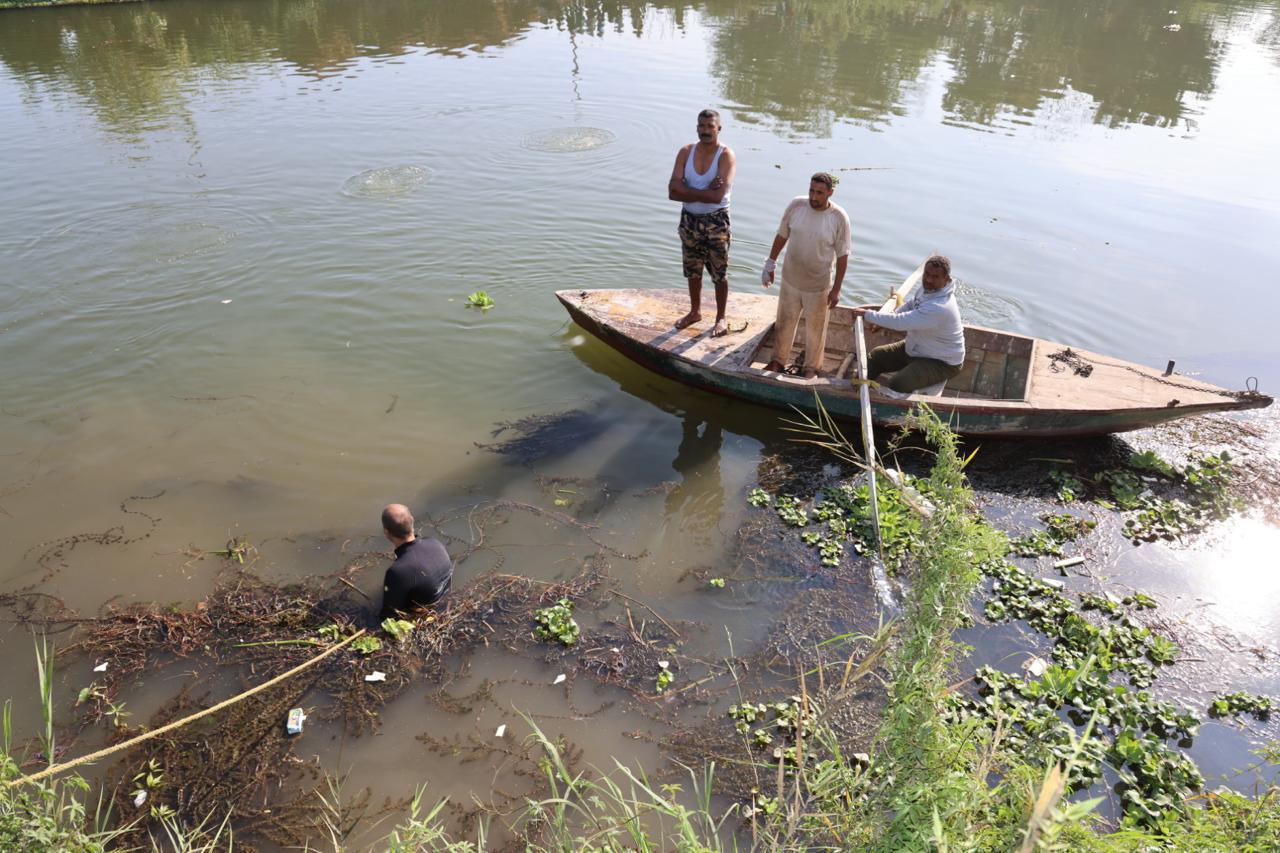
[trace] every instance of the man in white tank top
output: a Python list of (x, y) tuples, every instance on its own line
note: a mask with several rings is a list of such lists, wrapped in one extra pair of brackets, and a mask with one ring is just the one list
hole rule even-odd
[(717, 141), (721, 128), (719, 112), (705, 108), (699, 113), (697, 126), (698, 142), (686, 145), (678, 152), (668, 188), (668, 199), (683, 202), (678, 232), (681, 238), (683, 267), (690, 295), (690, 311), (674, 323), (676, 329), (683, 329), (701, 320), (701, 295), (704, 266), (709, 272), (715, 288), (716, 318), (711, 335), (716, 338), (727, 333), (726, 311), (728, 290), (727, 270), (730, 241), (729, 204), (736, 163), (734, 152)]

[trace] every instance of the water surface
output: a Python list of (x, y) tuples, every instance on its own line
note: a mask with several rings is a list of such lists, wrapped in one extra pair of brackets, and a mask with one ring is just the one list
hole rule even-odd
[[(1268, 393), (1280, 386), (1280, 350), (1274, 332), (1280, 192), (1273, 141), (1280, 133), (1280, 8), (1272, 2), (1071, 3), (803, 2), (601, 3), (286, 0), (158, 3), (0, 12), (0, 533), (0, 578), (6, 591), (33, 584), (87, 611), (114, 599), (189, 602), (207, 592), (217, 565), (182, 555), (242, 535), (260, 547), (259, 569), (273, 578), (333, 571), (349, 543), (376, 549), (377, 509), (394, 499), (436, 516), (498, 496), (547, 504), (536, 475), (587, 478), (605, 495), (583, 511), (643, 561), (625, 566), (624, 588), (678, 617), (714, 623), (708, 653), (721, 653), (724, 628), (749, 645), (769, 614), (714, 606), (679, 580), (686, 569), (725, 560), (762, 452), (783, 444), (775, 413), (704, 396), (648, 375), (570, 327), (551, 293), (560, 287), (682, 287), (674, 205), (664, 191), (676, 148), (692, 139), (697, 110), (714, 105), (740, 161), (733, 201), (732, 287), (752, 290), (780, 212), (816, 169), (837, 170), (855, 236), (845, 301), (876, 298), (935, 249), (953, 256), (965, 318), (1158, 366), (1174, 358), (1180, 369), (1236, 389), (1254, 375)], [(489, 725), (528, 696), (508, 696), (482, 720), (445, 718), (408, 696), (386, 715), (383, 738), (333, 757), (385, 793), (402, 794), (441, 765), (431, 756), (393, 768), (397, 738)], [(479, 449), (501, 422), (574, 408), (586, 414), (572, 442), (524, 466)], [(507, 568), (546, 578), (566, 572), (557, 532), (529, 524), (503, 534)], [(617, 736), (636, 722), (620, 714), (564, 727), (601, 763), (611, 752), (653, 763), (654, 751)], [(1251, 608), (1244, 569), (1219, 618), (1265, 646), (1280, 634), (1273, 608)], [(4, 636), (5, 696), (28, 690), (29, 639), (16, 630)], [(51, 556), (51, 543), (123, 525), (120, 544), (85, 542)], [(489, 654), (477, 671), (552, 676)], [(489, 780), (481, 773), (432, 784), (461, 797)], [(487, 313), (463, 307), (471, 292), (485, 289), (498, 304)], [(1183, 566), (1173, 550), (1149, 548), (1136, 560)], [(1244, 566), (1265, 549), (1241, 547), (1214, 556)], [(552, 696), (533, 712), (563, 712)], [(1260, 420), (1274, 448), (1274, 415)], [(1265, 524), (1247, 542), (1275, 538)], [(463, 566), (459, 582), (488, 566)]]

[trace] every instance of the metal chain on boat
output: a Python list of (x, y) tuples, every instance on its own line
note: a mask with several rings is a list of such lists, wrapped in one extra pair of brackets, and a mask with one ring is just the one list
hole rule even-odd
[(1151, 374), (1128, 364), (1096, 360), (1090, 361), (1071, 349), (1065, 348), (1049, 355), (1052, 370), (1059, 371), (1065, 366), (1070, 367), (1076, 375), (1087, 378), (1092, 373), (1094, 366), (1099, 365), (1123, 369), (1154, 382), (1176, 388), (1204, 393), (1214, 394), (1233, 399), (1250, 399), (1262, 396), (1257, 389), (1258, 381), (1256, 377), (1247, 377), (1245, 390), (1235, 391), (1187, 384)]
[(1051, 362), (1051, 370), (1058, 373), (1065, 367), (1069, 367), (1076, 375), (1086, 378), (1093, 372), (1093, 365), (1069, 348), (1065, 348), (1058, 352), (1052, 353), (1048, 357)]

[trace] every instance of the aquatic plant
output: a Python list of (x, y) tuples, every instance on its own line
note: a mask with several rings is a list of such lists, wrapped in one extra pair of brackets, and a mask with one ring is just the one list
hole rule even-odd
[(1218, 696), (1211, 704), (1209, 710), (1210, 716), (1219, 717), (1248, 713), (1260, 720), (1267, 720), (1273, 708), (1273, 702), (1269, 697), (1241, 692), (1235, 692)]
[(383, 620), (381, 624), (382, 629), (392, 636), (399, 644), (405, 643), (411, 635), (415, 627), (415, 623), (410, 621), (392, 617)]
[(534, 617), (536, 625), (535, 633), (538, 638), (546, 640), (555, 640), (566, 646), (571, 646), (577, 642), (580, 634), (580, 629), (577, 623), (572, 617), (573, 602), (566, 598), (561, 598), (553, 605), (535, 610)]
[(1057, 498), (1064, 503), (1069, 503), (1085, 493), (1085, 487), (1083, 482), (1073, 474), (1062, 469), (1052, 469), (1048, 475), (1049, 481), (1055, 487)]
[(798, 527), (805, 527), (809, 522), (808, 517), (802, 501), (791, 495), (779, 495), (775, 501), (775, 509), (779, 518), (789, 526)]
[(1096, 527), (1096, 522), (1065, 513), (1049, 513), (1040, 515), (1040, 520), (1046, 524), (1045, 529), (1009, 539), (1011, 552), (1023, 557), (1033, 557), (1045, 555), (1061, 556), (1063, 544), (1078, 538)]
[(1132, 452), (1127, 462), (1127, 466), (1135, 470), (1152, 473), (1171, 479), (1177, 475), (1176, 469), (1170, 464), (1161, 458), (1153, 451)]
[(655, 692), (662, 694), (670, 685), (674, 679), (674, 675), (670, 668), (669, 661), (659, 661), (659, 671), (655, 683)]
[(485, 290), (480, 290), (468, 295), (465, 304), (467, 308), (478, 308), (484, 312), (495, 306), (496, 303)]

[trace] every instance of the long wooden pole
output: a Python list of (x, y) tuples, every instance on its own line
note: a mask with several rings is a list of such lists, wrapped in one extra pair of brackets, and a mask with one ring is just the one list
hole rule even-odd
[(867, 356), (863, 318), (859, 315), (855, 320), (855, 337), (859, 367), (859, 377), (864, 380), (860, 387), (861, 422), (864, 448), (864, 458), (867, 464), (867, 471), (871, 512), (876, 538), (877, 552), (883, 561), (883, 549), (878, 508), (878, 498), (875, 468), (875, 456), (869, 386), (866, 381), (867, 377)]
[[(902, 285), (896, 291), (897, 296), (905, 300), (910, 293), (921, 280), (924, 269), (924, 261), (904, 280)], [(897, 303), (892, 293), (880, 309), (883, 311), (892, 311), (896, 309)]]

